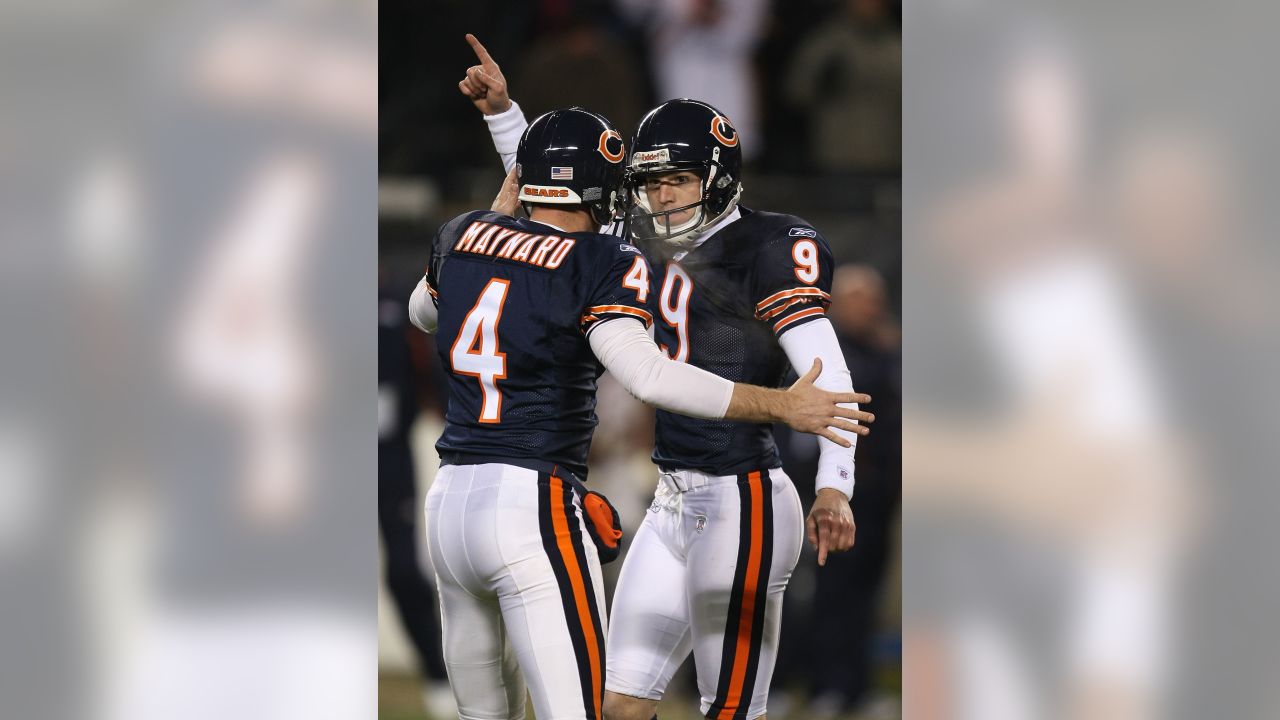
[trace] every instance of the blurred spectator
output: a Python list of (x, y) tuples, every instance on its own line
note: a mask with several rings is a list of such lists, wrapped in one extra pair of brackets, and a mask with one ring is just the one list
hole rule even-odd
[[(1259, 473), (1244, 448), (1266, 448), (1274, 436), (1274, 392), (1247, 382), (1223, 382), (1227, 378), (1250, 378), (1250, 366), (1274, 359), (1273, 314), (1264, 287), (1274, 286), (1275, 265), (1254, 238), (1253, 215), (1244, 205), (1250, 191), (1242, 185), (1238, 141), (1196, 119), (1173, 116), (1137, 123), (1117, 146), (1113, 179), (1107, 192), (1121, 250), (1135, 280), (1130, 286), (1141, 303), (1142, 317), (1166, 366), (1165, 373), (1180, 390), (1170, 404), (1180, 410), (1182, 437), (1197, 439), (1202, 448), (1194, 486), (1195, 513), (1189, 539), (1204, 547), (1188, 554), (1187, 575), (1173, 601), (1185, 609), (1172, 667), (1166, 717), (1260, 716), (1274, 712), (1270, 669), (1276, 666), (1277, 631), (1268, 617), (1280, 591), (1267, 575), (1252, 571), (1271, 553), (1272, 544), (1258, 541), (1262, 528), (1271, 527), (1276, 494), (1269, 470)], [(1195, 438), (1195, 425), (1225, 428), (1221, 435)], [(1265, 477), (1266, 490), (1251, 488), (1246, 496), (1242, 484)], [(1247, 712), (1234, 709), (1242, 705), (1266, 709)], [(1228, 657), (1237, 659), (1227, 669), (1221, 660)], [(1223, 710), (1225, 698), (1235, 707)]]
[[(124, 437), (139, 437), (152, 482), (107, 527), (125, 532), (94, 538), (134, 567), (131, 573), (106, 564), (92, 570), (127, 602), (99, 630), (119, 643), (94, 648), (100, 695), (91, 718), (343, 717), (369, 705), (376, 689), (368, 669), (376, 658), (372, 596), (375, 546), (368, 477), (375, 456), (366, 435), (373, 402), (367, 381), (373, 371), (373, 349), (350, 338), (367, 324), (373, 281), (349, 274), (371, 248), (376, 166), (369, 152), (376, 128), (376, 27), (367, 9), (278, 5), (174, 7), (154, 18), (161, 37), (131, 49), (130, 58), (149, 61), (142, 81), (134, 87), (112, 80), (120, 95), (136, 97), (146, 111), (133, 118), (138, 146), (104, 137), (102, 147), (122, 149), (139, 171), (125, 194), (148, 238), (141, 272), (131, 283), (144, 330), (136, 339), (141, 355), (158, 358), (123, 411), (104, 418)], [(147, 529), (135, 536), (121, 517)]]
[(813, 165), (831, 172), (897, 170), (901, 164), (901, 32), (889, 14), (888, 0), (848, 0), (837, 21), (820, 25), (799, 46), (798, 54), (792, 62), (785, 86), (789, 101), (805, 110), (811, 126), (809, 157)]
[(600, 12), (588, 3), (581, 14), (567, 16), (554, 31), (539, 36), (516, 73), (512, 96), (518, 97), (530, 118), (563, 107), (582, 106), (608, 117), (628, 139), (645, 108), (643, 79), (630, 52), (604, 29)]
[(647, 31), (658, 102), (684, 97), (707, 101), (729, 117), (741, 136), (744, 159), (750, 161), (758, 155), (764, 143), (758, 129), (756, 91), (751, 61), (768, 9), (766, 0), (658, 0), (618, 0), (619, 8)]
[[(927, 701), (952, 706), (956, 717), (1161, 718), (1171, 670), (1167, 650), (1175, 646), (1173, 589), (1181, 574), (1177, 557), (1185, 544), (1195, 448), (1181, 439), (1163, 387), (1164, 360), (1150, 345), (1149, 330), (1139, 324), (1129, 278), (1110, 236), (1089, 207), (1091, 91), (1079, 63), (1065, 45), (1026, 33), (1012, 42), (991, 90), (1002, 137), (982, 169), (955, 184), (929, 215), (929, 229), (949, 254), (948, 272), (964, 285), (956, 293), (925, 283), (925, 293), (968, 314), (975, 332), (967, 341), (980, 345), (998, 382), (960, 422), (923, 407), (912, 415), (911, 530), (942, 550), (913, 561), (905, 592), (918, 610), (908, 614), (914, 645), (930, 649), (913, 657), (940, 678)], [(920, 323), (927, 329), (940, 323), (937, 315), (923, 314)], [(977, 384), (960, 376), (955, 383), (972, 389)]]
[(760, 92), (760, 127), (764, 134), (765, 146), (758, 163), (760, 169), (775, 172), (811, 172), (807, 159), (808, 136), (809, 132), (807, 110), (794, 106), (788, 98), (787, 82), (791, 63), (803, 40), (819, 25), (826, 22), (840, 0), (772, 0), (769, 19), (755, 54), (755, 72)]
[(442, 656), (442, 639), (435, 596), (418, 553), (420, 507), (415, 479), (415, 466), (410, 444), (410, 429), (418, 414), (418, 390), (409, 342), (405, 292), (394, 293), (380, 278), (378, 310), (378, 516), (384, 551), (386, 584), (417, 655), (424, 678), (424, 703), (430, 715), (444, 717), (457, 712)]
[[(812, 595), (794, 593), (786, 600), (796, 606), (787, 610), (795, 631), (783, 628), (784, 637), (792, 638), (785, 663), (788, 680), (810, 679), (810, 704), (803, 717), (818, 718), (855, 710), (871, 718), (896, 714), (896, 701), (871, 695), (882, 585), (894, 548), (895, 519), (901, 495), (899, 330), (888, 315), (885, 283), (880, 273), (869, 265), (841, 265), (834, 274), (830, 315), (857, 391), (869, 393), (874, 401), (867, 407), (877, 415), (872, 441), (858, 442), (856, 483), (852, 505), (857, 525), (856, 543), (850, 552), (828, 556), (827, 566), (815, 569), (812, 563), (802, 563), (796, 573), (814, 572)], [(816, 464), (816, 454), (802, 438), (792, 434), (782, 446), (787, 471), (797, 477), (812, 477)], [(811, 483), (796, 483), (811, 488)]]
[(824, 620), (811, 638), (813, 691), (817, 704), (841, 702), (846, 710), (884, 704), (886, 699), (870, 697), (878, 622), (878, 611), (885, 576), (895, 544), (895, 522), (901, 495), (901, 452), (900, 409), (901, 388), (899, 330), (888, 314), (885, 281), (876, 269), (862, 265), (839, 266), (833, 278), (831, 318), (857, 389), (873, 396), (868, 408), (876, 414), (874, 442), (859, 442), (857, 456), (857, 482), (852, 503), (857, 527), (857, 541), (851, 552), (829, 558), (827, 566), (818, 570), (814, 614)]

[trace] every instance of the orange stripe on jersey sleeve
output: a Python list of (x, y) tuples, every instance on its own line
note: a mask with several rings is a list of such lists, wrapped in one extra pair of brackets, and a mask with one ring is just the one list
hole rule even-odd
[(780, 291), (770, 296), (759, 302), (756, 306), (757, 313), (762, 311), (771, 304), (780, 300), (791, 297), (804, 296), (811, 296), (820, 297), (826, 300), (830, 301), (830, 295), (821, 289), (809, 287)]
[(775, 334), (779, 334), (782, 330), (798, 321), (808, 317), (825, 314), (825, 308), (809, 308), (795, 313), (780, 320), (774, 325), (774, 330)]
[(587, 312), (591, 314), (616, 313), (628, 315), (639, 318), (645, 322), (646, 326), (652, 325), (653, 319), (651, 313), (641, 309), (629, 306), (619, 305), (603, 305), (588, 307)]
[(762, 314), (758, 315), (758, 320), (767, 321), (779, 315), (798, 304), (805, 302), (806, 298), (796, 298), (777, 306), (777, 307)]

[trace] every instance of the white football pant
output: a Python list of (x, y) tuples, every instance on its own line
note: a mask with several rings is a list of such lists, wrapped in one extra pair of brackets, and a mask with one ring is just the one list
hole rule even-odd
[(437, 475), (426, 499), (426, 530), (441, 603), (444, 657), (462, 720), (522, 720), (526, 682), (538, 720), (601, 720), (606, 611), (600, 564), (575, 494), (569, 484), (549, 474), (503, 464), (444, 465)]
[(777, 654), (783, 594), (800, 554), (803, 537), (803, 517), (799, 498), (789, 478), (780, 468), (734, 476), (712, 476), (694, 471), (663, 472), (652, 504), (627, 554), (615, 593), (608, 637), (607, 690), (640, 698), (661, 699), (676, 669), (693, 652), (703, 714), (715, 720), (758, 717), (765, 713), (769, 685)]

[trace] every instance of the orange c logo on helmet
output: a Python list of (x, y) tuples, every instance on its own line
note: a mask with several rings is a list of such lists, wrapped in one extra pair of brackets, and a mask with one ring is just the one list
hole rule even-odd
[[(619, 133), (615, 130), (605, 130), (600, 136), (598, 148), (599, 152), (608, 160), (612, 163), (619, 163), (625, 158), (625, 145)], [(611, 150), (611, 146), (616, 148), (616, 150)]]
[(712, 120), (710, 133), (715, 137), (717, 141), (727, 147), (732, 147), (737, 146), (739, 142), (739, 138), (735, 128), (733, 127), (728, 118), (722, 115), (717, 115)]

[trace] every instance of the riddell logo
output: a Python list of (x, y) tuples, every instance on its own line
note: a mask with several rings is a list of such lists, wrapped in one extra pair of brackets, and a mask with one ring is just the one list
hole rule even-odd
[(670, 161), (670, 153), (667, 147), (652, 151), (639, 151), (634, 154), (632, 161), (633, 165), (648, 163), (662, 162), (665, 163)]
[(528, 196), (549, 197), (555, 197), (564, 198), (569, 196), (569, 190), (561, 188), (550, 188), (526, 186), (523, 190), (523, 194)]

